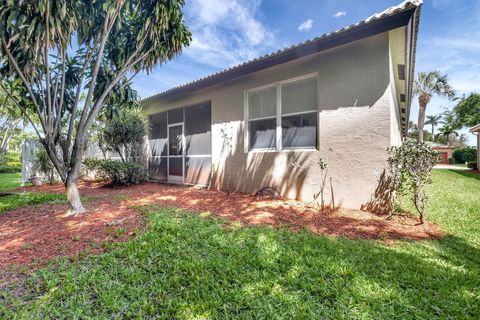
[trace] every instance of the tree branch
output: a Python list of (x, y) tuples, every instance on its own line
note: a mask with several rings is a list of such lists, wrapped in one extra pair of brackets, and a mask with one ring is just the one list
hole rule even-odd
[(17, 106), (28, 120), (34, 129), (39, 139), (43, 139), (42, 138), (40, 134), (39, 131), (32, 120), (28, 114), (26, 110), (15, 98), (5, 87), (2, 81), (0, 81), (0, 85), (4, 91), (5, 91), (8, 96)]
[(31, 97), (31, 99), (34, 105), (39, 116), (40, 122), (42, 126), (43, 131), (45, 132), (45, 126), (44, 119), (42, 119), (42, 114), (39, 106), (33, 93), (33, 91), (30, 85), (26, 79), (23, 73), (20, 69), (17, 63), (13, 57), (9, 49), (8, 48), (4, 39), (2, 39), (2, 44), (7, 55), (9, 61), (14, 67), (14, 68), (28, 91)]
[(49, 41), (49, 30), (50, 32), (49, 23), (49, 11), (50, 1), (46, 1), (45, 22), (46, 34), (44, 38), (44, 56), (45, 70), (46, 78), (47, 112), (47, 130), (45, 133), (46, 135), (50, 135), (52, 130), (53, 121), (52, 116), (52, 110), (50, 80), (50, 76), (49, 59), (48, 55)]

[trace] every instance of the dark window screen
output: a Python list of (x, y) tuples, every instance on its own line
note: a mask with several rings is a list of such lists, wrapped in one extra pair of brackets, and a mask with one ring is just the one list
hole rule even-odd
[(175, 158), (170, 157), (169, 160), (169, 175), (176, 176), (182, 176), (183, 174), (183, 168), (182, 170), (183, 164), (183, 159), (180, 157), (173, 157)]
[(211, 107), (209, 103), (199, 105), (185, 108), (185, 129), (186, 151), (186, 155), (211, 155)]
[(167, 156), (167, 112), (156, 114), (150, 116), (150, 132), (149, 137), (150, 141), (151, 153), (152, 156)]
[(150, 158), (149, 165), (149, 175), (151, 179), (158, 180), (166, 181), (167, 179), (167, 158), (163, 158), (158, 157), (154, 158)]
[(211, 161), (211, 157), (185, 157), (185, 179), (186, 183), (192, 184), (209, 185), (210, 179)]
[(184, 121), (183, 116), (183, 108), (181, 108), (177, 109), (168, 111), (168, 124), (171, 124), (180, 123)]

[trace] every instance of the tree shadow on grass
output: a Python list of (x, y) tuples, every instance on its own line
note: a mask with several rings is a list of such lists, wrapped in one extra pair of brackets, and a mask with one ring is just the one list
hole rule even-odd
[(264, 227), (232, 227), (227, 220), (204, 218), (174, 209), (151, 208), (145, 211), (150, 212), (151, 229), (142, 236), (119, 247), (109, 254), (71, 263), (61, 264), (40, 272), (34, 287), (38, 288), (33, 301), (40, 303), (26, 306), (37, 314), (47, 315), (54, 310), (63, 314), (99, 317), (226, 318), (407, 318), (478, 318), (480, 311), (478, 300), (478, 277), (480, 273), (480, 251), (460, 238), (451, 236), (437, 241), (407, 242), (387, 246), (371, 241), (357, 241), (313, 235), (307, 232), (296, 233)]
[(480, 171), (470, 171), (452, 170), (448, 170), (450, 171), (468, 178), (474, 178), (472, 179), (480, 180)]

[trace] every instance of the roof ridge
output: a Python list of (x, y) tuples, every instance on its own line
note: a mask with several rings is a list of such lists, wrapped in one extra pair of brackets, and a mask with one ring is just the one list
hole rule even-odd
[(424, 0), (406, 0), (395, 6), (392, 6), (378, 13), (376, 13), (363, 20), (334, 31), (328, 32), (310, 39), (288, 46), (241, 63), (234, 65), (213, 73), (204, 76), (170, 88), (142, 99), (144, 101), (167, 94), (171, 92), (214, 77), (230, 71), (234, 70), (251, 63), (274, 56), (283, 52), (301, 47), (308, 44), (352, 29), (356, 27), (376, 21), (381, 19), (422, 5)]

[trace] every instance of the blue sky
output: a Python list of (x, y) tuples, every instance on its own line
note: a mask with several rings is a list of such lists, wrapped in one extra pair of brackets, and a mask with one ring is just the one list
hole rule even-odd
[[(373, 14), (401, 2), (400, 0), (232, 0), (187, 0), (185, 11), (186, 20), (193, 34), (193, 41), (190, 47), (186, 48), (181, 56), (166, 64), (158, 67), (150, 75), (140, 74), (135, 78), (134, 83), (142, 98), (259, 56), (362, 20)], [(480, 0), (426, 0), (422, 9), (417, 52), (416, 71), (427, 71), (436, 69), (448, 74), (451, 83), (460, 96), (475, 91), (480, 92)], [(435, 97), (427, 107), (427, 114), (436, 114), (453, 105), (450, 101)], [(415, 98), (412, 109), (411, 120), (416, 121), (418, 110), (418, 105)], [(473, 135), (468, 141), (473, 145)]]

